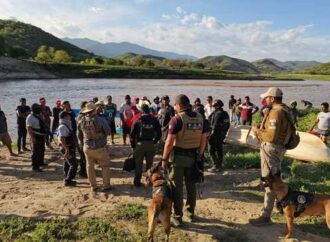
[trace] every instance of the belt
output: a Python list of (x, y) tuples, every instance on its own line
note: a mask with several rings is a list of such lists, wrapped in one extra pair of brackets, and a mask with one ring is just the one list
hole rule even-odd
[(197, 149), (183, 149), (176, 147), (174, 147), (173, 152), (174, 150), (174, 155), (179, 155), (193, 157), (193, 158), (196, 157), (197, 151)]

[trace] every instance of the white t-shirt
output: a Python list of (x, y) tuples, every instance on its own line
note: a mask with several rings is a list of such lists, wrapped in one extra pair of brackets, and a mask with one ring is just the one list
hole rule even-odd
[(318, 125), (318, 129), (323, 130), (328, 130), (330, 126), (330, 112), (324, 113), (326, 112), (320, 112), (317, 117), (318, 121), (319, 119)]
[(210, 115), (211, 115), (214, 110), (214, 107), (208, 103), (204, 106), (205, 114), (206, 118), (208, 119)]
[[(38, 119), (32, 114), (29, 114), (26, 120), (26, 125), (27, 127), (31, 127), (33, 129), (39, 129), (40, 131), (40, 123)], [(33, 130), (33, 133), (39, 135), (45, 135), (35, 130)]]
[(121, 103), (120, 109), (120, 113), (123, 114), (125, 120), (131, 119), (133, 116), (132, 109), (131, 111), (132, 104), (123, 103), (122, 105)]

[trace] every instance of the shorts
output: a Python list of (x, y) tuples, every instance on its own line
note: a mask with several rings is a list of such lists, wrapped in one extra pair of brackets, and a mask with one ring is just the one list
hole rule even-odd
[(4, 132), (6, 133), (0, 133), (0, 140), (3, 144), (7, 146), (10, 145), (11, 145), (12, 141), (10, 136), (8, 132)]
[(125, 135), (130, 134), (131, 128), (132, 127), (128, 127), (125, 123), (122, 127), (123, 131), (124, 136)]
[(109, 124), (111, 130), (111, 134), (116, 134), (116, 126), (114, 121), (110, 121)]

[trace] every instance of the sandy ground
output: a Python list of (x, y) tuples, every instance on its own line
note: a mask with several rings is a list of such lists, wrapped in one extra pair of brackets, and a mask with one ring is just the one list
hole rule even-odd
[[(87, 179), (78, 179), (78, 186), (74, 188), (63, 187), (62, 163), (59, 153), (55, 151), (47, 151), (46, 154), (49, 165), (42, 173), (35, 173), (31, 171), (31, 164), (30, 153), (23, 154), (16, 158), (6, 158), (6, 149), (1, 146), (0, 171), (0, 181), (1, 185), (0, 196), (0, 219), (15, 216), (43, 218), (58, 216), (77, 218), (81, 216), (103, 216), (111, 213), (117, 204), (125, 202), (141, 203), (147, 206), (150, 202), (151, 191), (144, 188), (135, 188), (131, 185), (133, 180), (133, 175), (122, 171), (122, 161), (130, 152), (129, 146), (116, 145), (108, 147), (112, 158), (112, 178), (111, 182), (115, 190), (107, 194), (100, 193), (91, 194)], [(265, 241), (270, 242), (283, 241), (284, 224), (276, 223), (269, 227), (254, 227), (248, 224), (248, 219), (252, 216), (257, 216), (262, 205), (261, 197), (251, 194), (247, 196), (243, 191), (250, 189), (258, 190), (254, 181), (259, 177), (259, 170), (253, 169), (249, 170), (230, 170), (220, 174), (206, 173), (206, 179), (203, 191), (203, 199), (197, 200), (197, 208), (198, 222), (194, 224), (186, 224), (182, 229), (188, 232), (193, 241), (216, 241), (217, 235), (225, 230), (237, 229), (243, 231), (251, 241)], [(329, 239), (306, 233), (295, 227), (293, 239), (285, 241), (299, 241), (330, 242)]]

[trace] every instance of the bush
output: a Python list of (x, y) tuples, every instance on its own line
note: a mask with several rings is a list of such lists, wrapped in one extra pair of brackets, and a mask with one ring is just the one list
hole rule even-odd
[(103, 241), (129, 241), (122, 234), (118, 233), (116, 229), (111, 226), (109, 221), (105, 219), (95, 218), (82, 218), (78, 223), (78, 234), (80, 239), (84, 239), (87, 241), (96, 241), (94, 242)]

